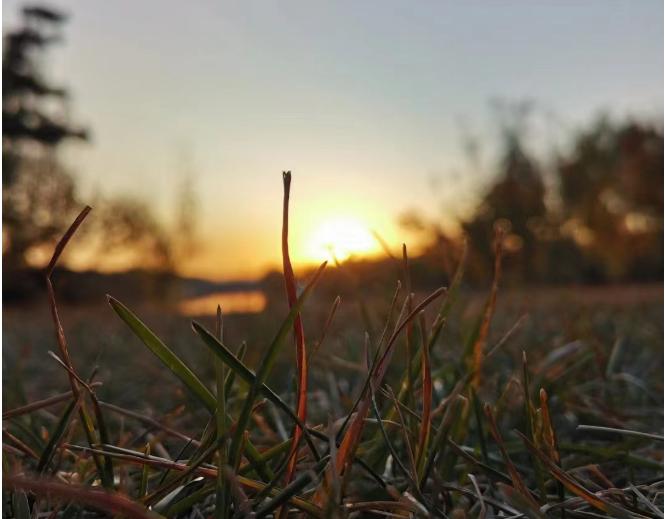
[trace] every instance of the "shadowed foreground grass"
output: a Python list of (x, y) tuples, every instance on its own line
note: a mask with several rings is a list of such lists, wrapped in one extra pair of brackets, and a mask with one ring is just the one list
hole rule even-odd
[[(182, 319), (152, 313), (147, 317), (110, 296), (108, 300), (117, 320), (114, 325), (92, 325), (71, 335), (61, 322), (49, 273), (88, 211), (84, 211), (58, 246), (46, 274), (58, 354), (41, 352), (39, 364), (21, 368), (20, 359), (5, 353), (3, 420), (3, 498), (7, 517), (87, 517), (100, 514), (133, 517), (219, 517), (307, 515), (317, 517), (368, 516), (507, 517), (663, 517), (662, 298), (615, 307), (595, 298), (584, 304), (546, 302), (502, 312), (499, 285), (501, 274), (501, 236), (497, 237), (494, 282), (480, 304), (468, 304), (462, 290), (464, 257), (449, 285), (424, 294), (411, 294), (407, 253), (404, 248), (401, 280), (388, 298), (360, 296), (354, 301), (316, 299), (316, 283), (326, 272), (323, 264), (298, 293), (288, 257), (288, 198), (290, 175), (285, 173), (283, 244), (288, 309), (281, 318), (271, 314), (253, 322), (218, 315), (215, 322), (185, 324)], [(79, 349), (95, 341), (107, 344), (102, 359), (84, 358)], [(11, 340), (20, 336), (23, 326), (13, 322)], [(43, 391), (39, 400), (27, 400), (25, 393)], [(54, 395), (55, 379), (69, 384)], [(40, 373), (49, 373), (49, 380), (37, 381)]]

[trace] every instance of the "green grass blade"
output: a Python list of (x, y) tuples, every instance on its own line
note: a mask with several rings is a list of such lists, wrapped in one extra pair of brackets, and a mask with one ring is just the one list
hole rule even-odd
[[(226, 409), (225, 364), (218, 358), (213, 358), (214, 362), (216, 385), (217, 407), (216, 411), (217, 439), (220, 446), (218, 452), (218, 474), (216, 482), (216, 494), (215, 519), (223, 519), (227, 516), (226, 503), (227, 487), (223, 475), (222, 467), (226, 464), (227, 454), (226, 450), (225, 434), (227, 426), (226, 419)], [(223, 342), (223, 323), (221, 307), (218, 304), (216, 319), (216, 334), (219, 341)]]
[[(230, 394), (232, 390), (235, 380), (235, 373), (233, 370), (229, 370), (226, 376), (225, 385), (225, 394), (228, 400)], [(243, 342), (238, 349), (236, 356), (237, 359), (242, 362), (247, 349), (247, 345), (246, 342)]]
[[(241, 379), (252, 387), (256, 382), (256, 377), (255, 373), (245, 366), (245, 364), (211, 333), (199, 323), (193, 320), (192, 328), (195, 332), (202, 340), (205, 345)], [(290, 407), (269, 387), (263, 382), (259, 388), (259, 392), (266, 398), (286, 413), (292, 418), (297, 419)]]
[[(148, 487), (149, 465), (145, 464), (142, 469), (138, 493), (138, 499), (142, 499), (146, 496)], [(144, 452), (145, 456), (149, 457), (151, 453), (150, 443), (147, 443)]]
[(41, 474), (49, 465), (58, 445), (65, 433), (74, 415), (74, 413), (78, 407), (78, 401), (72, 400), (65, 410), (52, 433), (51, 432), (49, 441), (41, 455), (40, 459), (37, 466), (37, 472)]
[(212, 393), (180, 358), (171, 350), (127, 307), (111, 296), (107, 296), (109, 303), (113, 309), (150, 351), (158, 357), (166, 367), (182, 381), (187, 387), (206, 407), (209, 411), (214, 413), (217, 406), (216, 399)]

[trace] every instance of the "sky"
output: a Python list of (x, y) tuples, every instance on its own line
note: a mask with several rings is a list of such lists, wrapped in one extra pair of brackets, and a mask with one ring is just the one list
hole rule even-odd
[[(51, 51), (45, 64), (50, 77), (70, 87), (72, 119), (92, 128), (91, 143), (66, 147), (64, 159), (80, 182), (83, 199), (97, 193), (148, 199), (165, 226), (172, 223), (182, 178), (190, 178), (197, 200), (199, 250), (180, 265), (182, 273), (218, 279), (253, 276), (280, 263), (282, 170), (293, 171), (291, 243), (296, 264), (325, 259), (325, 237), (339, 231), (349, 235), (343, 244), (360, 252), (375, 253), (380, 247), (367, 238), (369, 229), (377, 231), (396, 251), (403, 240), (416, 246), (417, 237), (398, 226), (398, 215), (411, 209), (451, 221), (468, 211), (488, 180), (482, 168), (471, 173), (463, 149), (464, 136), (473, 134), (490, 146), (496, 134), (490, 100), (534, 100), (543, 123), (530, 137), (544, 148), (605, 110), (616, 117), (663, 115), (663, 5), (661, 1), (588, 0), (547, 2), (349, 1), (131, 1), (84, 0), (50, 3), (70, 14), (63, 45)], [(3, 28), (15, 26), (21, 1), (3, 1)]]

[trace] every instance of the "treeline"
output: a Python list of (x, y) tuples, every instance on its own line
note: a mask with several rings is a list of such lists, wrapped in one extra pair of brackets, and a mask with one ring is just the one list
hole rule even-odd
[[(602, 117), (577, 134), (567, 151), (556, 153), (554, 162), (547, 165), (526, 150), (519, 132), (505, 130), (501, 156), (492, 180), (471, 216), (459, 222), (462, 236), (445, 233), (436, 221), (429, 225), (431, 244), (425, 256), (426, 264), (451, 264), (459, 257), (462, 238), (468, 242), (467, 280), (485, 284), (492, 275), (494, 237), (498, 228), (503, 232), (504, 281), (510, 283), (604, 283), (662, 281), (663, 274), (663, 129), (650, 122), (636, 121), (615, 122)], [(545, 183), (546, 174), (554, 182)], [(422, 275), (429, 269), (424, 265)]]

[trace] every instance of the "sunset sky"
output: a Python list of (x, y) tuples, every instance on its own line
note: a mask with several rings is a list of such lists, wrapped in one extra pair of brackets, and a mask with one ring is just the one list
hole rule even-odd
[[(336, 1), (131, 1), (51, 2), (71, 15), (63, 45), (51, 51), (46, 65), (50, 76), (71, 88), (73, 119), (92, 128), (91, 144), (69, 146), (63, 158), (80, 180), (83, 198), (97, 192), (148, 198), (164, 222), (171, 222), (178, 184), (186, 173), (192, 177), (198, 204), (200, 251), (181, 266), (183, 273), (217, 278), (255, 275), (280, 262), (281, 170), (293, 170), (292, 235), (294, 258), (299, 263), (324, 259), (327, 236), (343, 229), (348, 247), (364, 254), (378, 251), (368, 231), (376, 230), (393, 246), (416, 239), (399, 228), (397, 215), (411, 208), (452, 220), (466, 211), (487, 179), (482, 170), (470, 175), (463, 153), (463, 136), (474, 135), (490, 146), (496, 134), (490, 99), (532, 99), (537, 103), (531, 142), (536, 149), (546, 143), (566, 144), (560, 139), (604, 109), (619, 117), (631, 114), (648, 117), (662, 112), (663, 76), (663, 7), (661, 1), (458, 2)], [(3, 1), (3, 27), (15, 26), (21, 1)]]

